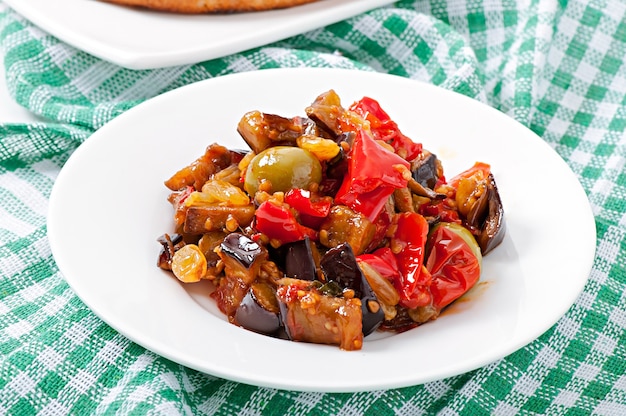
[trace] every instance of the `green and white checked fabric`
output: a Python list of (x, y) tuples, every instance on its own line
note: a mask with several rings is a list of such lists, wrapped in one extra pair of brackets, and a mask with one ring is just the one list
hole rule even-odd
[[(622, 0), (407, 0), (267, 46), (199, 64), (146, 71), (131, 71), (94, 58), (51, 37), (0, 3), (0, 49), (3, 54), (8, 88), (16, 101), (48, 121), (30, 125), (0, 125), (0, 414), (32, 415), (96, 414), (275, 415), (626, 415), (626, 115), (626, 3)], [(121, 113), (148, 98), (189, 83), (234, 72), (297, 66), (332, 66), (384, 72), (427, 81), (481, 100), (514, 118), (538, 133), (570, 165), (590, 198), (597, 225), (597, 255), (585, 290), (562, 318), (539, 339), (496, 363), (452, 378), (400, 389), (351, 394), (301, 393), (248, 386), (202, 374), (162, 358), (134, 344), (100, 321), (69, 289), (52, 258), (46, 236), (46, 210), (51, 187), (65, 160), (91, 133)], [(568, 210), (568, 201), (538, 201), (557, 222), (561, 210)], [(560, 186), (547, 177), (544, 186)]]

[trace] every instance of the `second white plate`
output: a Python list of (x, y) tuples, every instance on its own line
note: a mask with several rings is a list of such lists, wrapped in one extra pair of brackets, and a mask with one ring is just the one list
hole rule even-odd
[[(554, 324), (570, 307), (586, 283), (595, 253), (595, 223), (585, 193), (567, 164), (535, 134), (505, 115), (470, 98), (423, 83), (388, 75), (347, 70), (297, 69), (257, 71), (211, 79), (172, 91), (129, 110), (96, 132), (72, 155), (57, 178), (50, 200), (48, 227), (50, 244), (60, 270), (77, 295), (107, 323), (137, 343), (172, 360), (204, 372), (245, 383), (293, 390), (350, 391), (381, 389), (411, 385), (456, 375), (495, 361), (531, 342)], [(504, 242), (484, 258), (481, 282), (434, 321), (406, 332), (384, 338), (366, 337), (362, 351), (347, 352), (335, 347), (285, 341), (253, 333), (228, 323), (209, 297), (204, 284), (183, 284), (156, 266), (159, 234), (173, 231), (173, 213), (163, 181), (201, 155), (207, 145), (215, 141), (231, 148), (246, 149), (235, 128), (244, 112), (256, 110), (288, 116), (301, 115), (318, 94), (334, 88), (346, 106), (366, 95), (376, 99), (407, 135), (439, 156), (449, 178), (479, 161), (490, 163), (499, 186), (508, 225)], [(550, 208), (566, 200), (568, 209), (553, 213)]]
[(285, 9), (262, 12), (232, 14), (182, 15), (129, 8), (93, 0), (3, 0), (6, 4), (44, 30), (63, 41), (100, 58), (131, 69), (147, 69), (195, 63), (243, 51), (337, 22), (374, 8), (390, 4), (394, 0), (322, 0), (309, 4)]

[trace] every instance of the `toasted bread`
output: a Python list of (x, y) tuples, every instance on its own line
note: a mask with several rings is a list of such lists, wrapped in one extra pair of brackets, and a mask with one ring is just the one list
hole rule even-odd
[(313, 2), (318, 0), (102, 0), (104, 1), (121, 5), (145, 8), (155, 10), (169, 12), (189, 14), (220, 13), (258, 11), (285, 8)]

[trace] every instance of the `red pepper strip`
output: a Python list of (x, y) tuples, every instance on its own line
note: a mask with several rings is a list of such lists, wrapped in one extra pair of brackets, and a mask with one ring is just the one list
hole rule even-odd
[(385, 239), (387, 231), (392, 221), (392, 215), (396, 215), (391, 213), (386, 209), (382, 209), (379, 214), (376, 218), (374, 222), (375, 228), (376, 230), (372, 239), (367, 247), (366, 246), (365, 252), (370, 252), (381, 246), (384, 239)]
[(365, 261), (384, 277), (388, 278), (393, 284), (400, 297), (400, 304), (410, 309), (418, 307), (432, 305), (432, 296), (430, 290), (431, 279), (430, 274), (423, 266), (425, 249), (429, 228), (427, 221), (419, 214), (409, 212), (396, 215), (397, 229), (391, 241), (391, 247), (401, 247), (400, 251), (396, 255), (389, 246), (378, 249), (371, 253), (358, 256), (360, 260)]
[(429, 229), (429, 225), (423, 216), (416, 213), (407, 212), (396, 215), (397, 228), (391, 242), (391, 247), (401, 247), (400, 251), (395, 254), (401, 278), (397, 285), (400, 297), (400, 304), (410, 309), (430, 305), (432, 301), (430, 290), (431, 279), (429, 273), (422, 273), (424, 263), (425, 247)]
[(403, 176), (398, 167), (403, 166), (409, 170), (410, 164), (399, 156), (378, 144), (369, 131), (358, 127), (348, 158), (348, 172), (340, 188), (335, 197), (336, 202), (347, 206), (374, 221), (384, 204), (395, 188), (402, 188), (406, 186), (408, 181)]
[(375, 138), (390, 144), (398, 154), (406, 153), (404, 158), (410, 161), (416, 158), (422, 151), (422, 144), (414, 142), (402, 133), (397, 125), (381, 107), (377, 101), (367, 96), (350, 106), (350, 110), (354, 111), (362, 117), (370, 122), (370, 125)]
[(278, 240), (283, 244), (292, 242), (302, 240), (307, 236), (313, 240), (317, 240), (317, 235), (316, 231), (298, 223), (295, 217), (288, 208), (266, 201), (261, 204), (257, 209), (255, 215), (255, 227), (257, 231), (265, 234), (268, 238)]
[(431, 249), (426, 265), (432, 276), (432, 282), (430, 288), (433, 298), (433, 306), (440, 310), (467, 292), (479, 279), (481, 271), (480, 261), (465, 240), (453, 229), (443, 226), (436, 228), (430, 238)]
[(475, 164), (470, 168), (453, 177), (448, 183), (451, 186), (456, 189), (460, 180), (464, 178), (469, 178), (479, 171), (482, 171), (485, 178), (489, 175), (491, 169), (490, 165), (482, 162), (475, 162)]
[(393, 283), (399, 281), (400, 277), (396, 259), (390, 248), (385, 247), (378, 249), (371, 253), (362, 254), (356, 257), (359, 260), (367, 263), (382, 276), (386, 278)]
[(316, 217), (326, 217), (330, 213), (331, 203), (330, 199), (320, 199), (316, 201), (311, 201), (311, 192), (309, 191), (297, 188), (293, 188), (285, 194), (284, 199), (286, 203), (300, 213)]
[(335, 198), (336, 203), (338, 203), (347, 206), (353, 210), (366, 216), (371, 221), (375, 221), (388, 199), (392, 194), (395, 188), (387, 186), (382, 186), (369, 192), (361, 193), (354, 192), (349, 189), (349, 182), (345, 180)]
[(419, 213), (425, 216), (438, 217), (440, 221), (452, 223), (456, 223), (460, 224), (461, 222), (457, 211), (447, 206), (444, 201), (434, 201), (434, 202), (421, 205), (419, 208)]

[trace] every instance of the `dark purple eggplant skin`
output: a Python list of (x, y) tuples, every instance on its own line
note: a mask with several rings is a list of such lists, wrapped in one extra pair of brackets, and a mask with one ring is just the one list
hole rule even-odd
[(182, 235), (174, 233), (170, 235), (168, 234), (163, 234), (157, 238), (157, 242), (161, 244), (161, 250), (160, 250), (157, 262), (157, 266), (165, 270), (171, 270), (172, 259), (176, 250), (184, 244)]
[(494, 177), (490, 173), (488, 180), (488, 201), (487, 214), (481, 226), (481, 232), (477, 239), (483, 255), (486, 254), (501, 243), (504, 238), (506, 231), (506, 223), (504, 215), (504, 209)]
[(276, 248), (269, 246), (268, 250), (270, 258), (288, 277), (311, 281), (317, 279), (317, 269), (313, 254), (313, 243), (307, 236), (305, 239), (282, 245)]
[(235, 259), (246, 268), (250, 268), (257, 256), (263, 253), (263, 250), (261, 246), (243, 234), (235, 233), (231, 233), (225, 237), (220, 247), (223, 252), (229, 256)]
[(278, 332), (281, 326), (279, 314), (267, 310), (260, 305), (257, 301), (252, 290), (249, 290), (238, 307), (235, 313), (235, 320), (242, 327), (252, 331), (268, 335), (272, 335)]
[(312, 243), (307, 236), (305, 239), (290, 243), (285, 246), (285, 274), (290, 277), (293, 277), (298, 279), (311, 281), (316, 280), (317, 277), (315, 261), (313, 255)]
[(345, 242), (325, 252), (320, 261), (320, 266), (328, 281), (335, 281), (344, 289), (352, 289), (355, 293), (355, 297), (361, 298), (362, 292), (362, 274), (358, 265), (352, 249), (350, 245)]
[(465, 220), (469, 227), (479, 231), (475, 237), (483, 255), (485, 255), (501, 243), (506, 232), (506, 225), (503, 206), (495, 180), (494, 176), (490, 173), (487, 179), (487, 185), (486, 190), (478, 200), (473, 205)]
[(320, 263), (321, 268), (325, 275), (328, 281), (336, 281), (343, 289), (351, 289), (355, 291), (355, 296), (362, 300), (362, 315), (363, 335), (366, 336), (376, 330), (384, 320), (384, 313), (380, 307), (376, 307), (372, 308), (372, 305), (379, 305), (378, 300), (372, 289), (357, 263), (353, 250), (349, 244), (343, 243), (331, 249), (322, 256)]
[(431, 153), (415, 167), (414, 167), (412, 171), (412, 175), (416, 182), (420, 183), (424, 188), (434, 189), (438, 179), (437, 170), (437, 156)]

